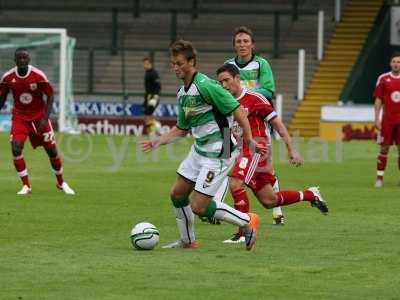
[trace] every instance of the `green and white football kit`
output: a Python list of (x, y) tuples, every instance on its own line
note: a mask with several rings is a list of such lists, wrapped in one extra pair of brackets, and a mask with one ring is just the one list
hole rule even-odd
[[(236, 142), (229, 132), (233, 122), (232, 112), (236, 110), (240, 105), (237, 100), (214, 80), (210, 79), (205, 75), (196, 71), (190, 84), (186, 89), (183, 85), (179, 90), (177, 96), (178, 105), (177, 128), (183, 130), (191, 131), (194, 138), (194, 142), (189, 153), (179, 166), (177, 173), (184, 178), (194, 183), (194, 190), (202, 194), (213, 197), (224, 181), (233, 165), (238, 154), (235, 150)], [(172, 199), (176, 210), (176, 218), (181, 240), (184, 244), (189, 245), (196, 240), (193, 229), (194, 217), (188, 198), (183, 199)], [(203, 216), (220, 220), (242, 227), (249, 223), (250, 219), (249, 215), (238, 211), (224, 203), (211, 200), (210, 201)]]
[(270, 65), (267, 60), (257, 55), (253, 54), (252, 58), (246, 63), (241, 63), (237, 57), (227, 60), (226, 63), (230, 63), (235, 65), (239, 69), (241, 82), (241, 86), (247, 89), (261, 94), (268, 99), (271, 100), (275, 92), (275, 83), (272, 71)]
[(181, 164), (177, 172), (185, 178), (195, 183), (195, 190), (202, 193), (210, 196), (214, 196), (222, 182), (227, 176), (231, 168), (238, 153), (235, 151), (236, 143), (230, 132), (233, 122), (232, 112), (240, 105), (234, 97), (220, 86), (217, 82), (200, 73), (196, 73), (188, 89), (181, 87), (178, 92), (178, 115), (176, 127), (185, 130), (190, 130), (195, 140), (190, 152)]

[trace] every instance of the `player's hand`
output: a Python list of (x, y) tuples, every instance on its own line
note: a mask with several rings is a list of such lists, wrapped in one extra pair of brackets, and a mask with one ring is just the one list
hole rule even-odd
[(375, 127), (378, 128), (376, 129), (380, 131), (382, 127), (382, 123), (381, 120), (379, 120), (375, 122)]
[(302, 158), (297, 151), (294, 150), (289, 153), (289, 161), (291, 165), (298, 167), (302, 165), (303, 165), (304, 162)]
[(149, 99), (147, 105), (148, 103), (148, 107), (149, 106), (155, 107), (157, 104), (159, 96), (157, 95), (153, 95), (153, 97)]
[(46, 118), (42, 118), (39, 122), (38, 127), (37, 129), (39, 133), (43, 132), (45, 127), (48, 123), (48, 119)]
[(159, 147), (159, 142), (157, 141), (141, 141), (141, 147), (143, 152), (148, 153), (154, 150)]
[(261, 154), (263, 156), (267, 154), (268, 150), (267, 146), (257, 142), (253, 140), (251, 140), (249, 145), (250, 147), (250, 149), (254, 149), (255, 152)]

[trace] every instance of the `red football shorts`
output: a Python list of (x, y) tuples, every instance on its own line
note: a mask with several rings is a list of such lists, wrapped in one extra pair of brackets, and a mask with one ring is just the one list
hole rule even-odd
[(399, 145), (400, 143), (400, 124), (389, 124), (382, 122), (382, 128), (377, 137), (377, 143), (381, 145), (392, 145), (394, 144)]
[(12, 142), (25, 142), (27, 137), (29, 137), (31, 144), (33, 148), (37, 148), (38, 146), (42, 146), (46, 148), (51, 148), (56, 145), (54, 132), (50, 119), (44, 127), (41, 132), (38, 132), (39, 124), (39, 120), (32, 121), (28, 121), (22, 120), (18, 118), (14, 118), (12, 121), (10, 140)]
[(241, 156), (236, 162), (233, 168), (230, 176), (241, 179), (248, 186), (254, 191), (256, 192), (263, 188), (267, 183), (272, 185), (276, 182), (276, 177), (272, 173), (268, 171), (267, 166), (267, 159), (263, 158), (256, 152), (253, 156)]

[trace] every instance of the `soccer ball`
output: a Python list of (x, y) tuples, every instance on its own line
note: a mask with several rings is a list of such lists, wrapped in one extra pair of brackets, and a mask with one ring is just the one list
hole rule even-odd
[(134, 226), (131, 232), (130, 238), (131, 238), (132, 245), (138, 250), (151, 250), (158, 244), (159, 240), (159, 232), (158, 230), (153, 224), (145, 222), (141, 222)]

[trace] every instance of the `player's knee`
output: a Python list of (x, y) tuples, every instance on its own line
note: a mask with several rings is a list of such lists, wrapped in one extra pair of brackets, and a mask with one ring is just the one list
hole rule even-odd
[(278, 204), (278, 199), (275, 193), (273, 194), (264, 195), (260, 195), (256, 193), (257, 198), (259, 199), (264, 208), (269, 209), (276, 207)]
[(49, 148), (45, 148), (45, 149), (47, 153), (50, 158), (54, 158), (58, 156), (58, 153), (56, 147), (51, 147)]
[(380, 151), (381, 154), (387, 155), (389, 151), (389, 146), (388, 146), (384, 145), (386, 146), (381, 146)]
[(277, 206), (278, 206), (278, 198), (276, 194), (275, 193), (271, 195), (268, 198), (268, 203), (267, 201), (268, 209), (269, 209), (273, 208)]
[(16, 157), (22, 155), (22, 149), (18, 148), (13, 148), (12, 151), (13, 156)]
[(171, 190), (170, 194), (170, 198), (172, 202), (177, 204), (178, 203), (182, 201), (188, 201), (188, 195), (181, 190), (175, 187)]
[(199, 203), (196, 201), (192, 201), (191, 206), (193, 213), (200, 216), (203, 216), (206, 210), (206, 207), (204, 207)]
[(182, 196), (177, 190), (173, 189), (170, 193), (170, 197), (171, 201), (175, 202), (179, 200), (178, 199), (182, 198)]
[(13, 143), (12, 146), (12, 152), (13, 156), (20, 156), (22, 154), (23, 146), (22, 144), (17, 143)]
[(265, 199), (262, 201), (262, 205), (267, 209), (271, 209), (277, 206), (277, 203), (270, 199)]

